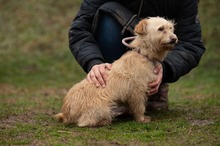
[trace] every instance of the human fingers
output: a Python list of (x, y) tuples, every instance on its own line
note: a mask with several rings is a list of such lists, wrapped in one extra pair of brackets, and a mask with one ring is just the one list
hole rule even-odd
[(153, 69), (154, 74), (159, 74), (161, 72), (162, 68), (162, 66), (160, 62), (154, 69), (154, 71)]
[(107, 70), (110, 70), (112, 66), (112, 65), (108, 63), (104, 63), (102, 64), (96, 65), (92, 67), (91, 71), (88, 73), (87, 77), (87, 81), (91, 83), (94, 83), (97, 87), (101, 86), (104, 87), (106, 86), (106, 82), (107, 80), (108, 74)]
[(159, 86), (155, 86), (154, 88), (149, 89), (149, 91), (147, 92), (149, 96), (150, 96), (158, 92), (159, 88)]
[(157, 75), (157, 79), (154, 81), (149, 83), (148, 86), (151, 90), (151, 88), (156, 88), (157, 87), (161, 84), (162, 80), (162, 73), (160, 73)]
[(112, 64), (106, 63), (102, 66), (100, 66), (100, 72), (103, 77), (103, 78), (105, 82), (106, 83), (108, 75), (108, 71), (111, 70), (112, 66)]
[[(106, 69), (106, 66), (101, 66), (99, 67), (100, 77), (102, 77), (97, 79), (100, 81), (101, 86), (104, 87), (106, 86), (107, 76), (108, 78), (108, 73)], [(101, 80), (99, 80), (99, 79), (100, 79)]]
[(159, 88), (160, 85), (162, 81), (163, 71), (162, 66), (156, 67), (157, 69), (155, 70), (160, 71), (155, 75), (157, 75), (157, 79), (154, 81), (149, 83), (148, 86), (149, 89), (148, 94), (151, 95), (152, 95), (158, 92)]
[(148, 87), (150, 88), (154, 88), (159, 85), (157, 84), (160, 84), (160, 81), (158, 77), (157, 80), (156, 80), (152, 82), (148, 83)]
[(112, 66), (112, 64), (106, 63), (105, 62), (105, 67), (109, 70), (111, 70)]
[(105, 67), (105, 64), (99, 64), (101, 65), (97, 65), (92, 68), (92, 69), (94, 73), (94, 78), (95, 76), (94, 81), (96, 81), (96, 86), (99, 87), (100, 86), (105, 87), (106, 85), (106, 81), (107, 75)]
[(91, 70), (87, 75), (86, 79), (89, 83), (93, 83), (92, 79), (91, 78)]
[(148, 84), (148, 88), (149, 88), (148, 94), (152, 95), (158, 92), (159, 87), (162, 81), (162, 76), (158, 76), (157, 80)]
[(100, 87), (101, 85), (97, 79), (95, 74), (93, 70), (92, 70), (88, 73), (87, 77), (87, 81), (91, 82), (89, 83), (94, 83), (96, 87)]

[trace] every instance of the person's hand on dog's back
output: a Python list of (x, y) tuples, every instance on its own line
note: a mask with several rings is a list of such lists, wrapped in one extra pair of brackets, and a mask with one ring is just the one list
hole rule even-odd
[(94, 65), (90, 71), (87, 76), (87, 81), (91, 83), (93, 83), (97, 86), (95, 87), (104, 87), (106, 86), (106, 82), (108, 75), (107, 71), (111, 69), (112, 65), (113, 64), (106, 63), (102, 63), (104, 64)]
[(154, 70), (154, 72), (157, 76), (157, 80), (153, 82), (150, 82), (148, 85), (148, 86), (150, 90), (148, 92), (149, 97), (150, 96), (158, 92), (160, 84), (161, 84), (163, 76), (163, 68), (160, 62), (159, 65), (156, 66)]

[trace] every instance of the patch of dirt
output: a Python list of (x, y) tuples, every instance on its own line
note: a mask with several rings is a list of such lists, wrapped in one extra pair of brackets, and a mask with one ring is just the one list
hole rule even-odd
[(33, 124), (37, 122), (33, 119), (33, 118), (35, 114), (35, 112), (28, 112), (30, 113), (25, 113), (20, 115), (16, 114), (13, 115), (7, 118), (3, 119), (0, 120), (0, 129), (4, 129), (15, 126), (18, 123), (33, 123)]
[(101, 141), (95, 140), (91, 140), (93, 141), (89, 141), (88, 144), (88, 145), (93, 146), (132, 146), (136, 145), (141, 146), (146, 146), (146, 144), (134, 141), (132, 142), (130, 142), (123, 144), (116, 141), (104, 141), (106, 140)]
[(25, 93), (28, 91), (24, 89), (19, 89), (10, 84), (2, 83), (0, 83), (0, 95), (15, 94), (21, 93)]
[[(205, 95), (199, 94), (192, 94), (191, 96), (187, 96), (185, 97), (186, 99), (197, 100), (203, 100), (211, 98), (218, 98), (219, 95), (216, 93), (210, 93)], [(200, 90), (204, 90), (202, 89), (197, 89)]]
[(197, 100), (200, 99), (205, 99), (205, 96), (198, 94), (194, 94), (190, 96), (187, 96), (184, 98)]
[[(50, 118), (51, 118), (56, 114), (54, 108), (52, 108), (48, 108), (48, 104), (54, 104), (55, 108), (56, 102), (56, 100), (61, 102), (61, 100), (67, 92), (67, 89), (63, 89), (51, 88), (46, 88), (42, 87), (42, 88), (35, 91), (37, 89), (34, 89), (34, 92), (28, 89), (26, 89), (18, 88), (10, 84), (4, 84), (0, 83), (0, 95), (3, 95), (14, 94), (18, 96), (15, 98), (6, 98), (3, 100), (0, 99), (0, 102), (7, 104), (8, 105), (9, 104), (12, 106), (9, 108), (13, 109), (14, 105), (16, 107), (17, 102), (21, 103), (26, 102), (31, 104), (29, 108), (29, 105), (22, 107), (25, 111), (24, 113), (16, 114), (11, 113), (10, 116), (3, 116), (0, 120), (0, 129), (13, 128), (11, 127), (17, 126), (15, 125), (19, 123), (34, 124), (39, 123), (43, 125), (47, 125), (48, 123), (44, 120), (38, 120), (37, 121), (36, 116), (41, 115), (45, 115)], [(50, 103), (51, 99), (52, 97), (54, 103)], [(11, 110), (9, 109), (3, 109), (3, 113), (4, 111), (5, 110)], [(25, 94), (22, 97), (21, 94)], [(35, 107), (32, 107), (32, 103), (33, 105)], [(27, 94), (28, 96), (25, 95)]]
[(120, 142), (106, 141), (98, 141), (92, 140), (94, 141), (90, 141), (89, 144), (91, 146), (123, 146), (125, 145), (118, 143)]
[(203, 120), (197, 119), (195, 120), (191, 120), (190, 122), (192, 126), (203, 126), (210, 125), (215, 123), (214, 120), (210, 119), (208, 120)]
[[(20, 88), (18, 88), (14, 86), (11, 84), (4, 83), (0, 83), (0, 95), (16, 94), (20, 94), (24, 93), (29, 94), (32, 92), (30, 89)], [(68, 90), (67, 88), (58, 89), (56, 88), (46, 88), (42, 87), (42, 88), (37, 90), (37, 94), (38, 93), (45, 96), (52, 96), (56, 95), (58, 96), (62, 96), (62, 97), (67, 94)]]
[[(42, 120), (38, 120), (34, 118), (39, 114), (43, 114), (46, 115), (51, 118), (55, 113), (52, 111), (48, 110), (47, 112), (43, 111), (43, 112), (37, 111), (32, 111), (20, 114), (15, 114), (3, 119), (0, 119), (0, 129), (13, 128), (11, 127), (17, 126), (15, 125), (19, 123), (34, 124), (39, 123), (43, 125), (48, 125), (47, 121)], [(44, 112), (45, 112), (46, 113), (42, 113)]]
[(64, 88), (60, 89), (59, 87), (59, 89), (55, 88), (41, 88), (43, 89), (39, 90), (39, 93), (45, 96), (61, 96), (62, 97), (67, 94), (68, 90), (69, 89)]

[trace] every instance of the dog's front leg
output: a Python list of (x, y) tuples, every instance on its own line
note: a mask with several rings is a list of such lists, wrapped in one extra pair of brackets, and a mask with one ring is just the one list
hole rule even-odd
[(147, 123), (151, 121), (151, 118), (148, 116), (146, 116), (144, 115), (145, 111), (145, 102), (146, 94), (141, 92), (135, 92), (135, 90), (132, 94), (132, 95), (129, 101), (128, 102), (131, 112), (132, 112), (136, 122)]

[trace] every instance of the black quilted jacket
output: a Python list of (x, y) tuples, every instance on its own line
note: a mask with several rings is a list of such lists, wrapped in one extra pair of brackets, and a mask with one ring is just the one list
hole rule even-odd
[[(174, 20), (176, 24), (175, 28), (175, 32), (179, 40), (179, 41), (175, 48), (171, 51), (166, 59), (162, 62), (163, 68), (163, 82), (173, 82), (177, 80), (198, 65), (201, 58), (205, 50), (204, 46), (201, 40), (201, 28), (200, 24), (198, 20), (198, 4), (197, 0), (143, 0), (143, 6), (140, 15), (141, 19), (142, 18), (150, 16), (159, 16)], [(80, 9), (72, 23), (69, 33), (69, 45), (72, 52), (78, 62), (87, 73), (93, 65), (98, 64), (105, 62), (103, 57), (91, 32), (91, 28), (94, 16), (98, 8), (103, 4), (109, 1), (105, 0), (84, 0), (81, 5)], [(120, 0), (116, 1), (123, 5), (133, 12), (137, 14), (140, 6), (141, 0)]]

